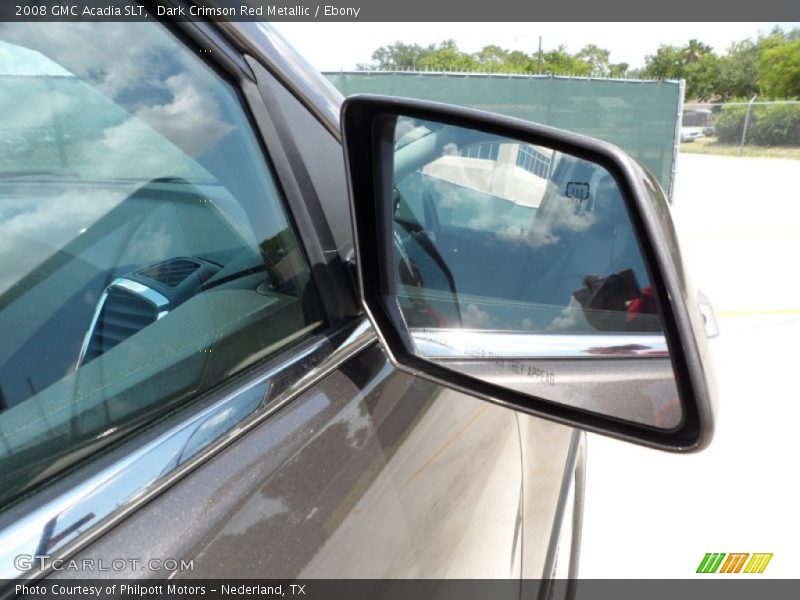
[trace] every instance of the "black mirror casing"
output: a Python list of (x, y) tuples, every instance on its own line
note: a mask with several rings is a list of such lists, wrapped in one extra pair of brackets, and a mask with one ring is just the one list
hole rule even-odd
[[(392, 363), (400, 370), (512, 409), (561, 423), (654, 448), (678, 452), (698, 451), (707, 445), (713, 435), (714, 381), (708, 356), (707, 341), (697, 297), (684, 272), (668, 202), (657, 181), (618, 147), (592, 138), (504, 116), (437, 103), (371, 95), (349, 96), (343, 103), (341, 123), (349, 182), (359, 286), (363, 304)], [(463, 127), (547, 147), (596, 163), (611, 173), (619, 185), (656, 292), (682, 412), (681, 424), (670, 429), (662, 429), (557, 403), (546, 397), (532, 396), (450, 370), (415, 355), (409, 333), (397, 324), (402, 322), (392, 262), (392, 188), (395, 124), (399, 116)]]

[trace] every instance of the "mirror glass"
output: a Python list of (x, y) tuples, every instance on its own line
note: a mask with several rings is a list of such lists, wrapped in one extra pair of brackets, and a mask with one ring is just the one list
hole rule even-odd
[(417, 356), (474, 377), (541, 398), (668, 430), (680, 425), (682, 415), (654, 287), (618, 180), (600, 164), (542, 145), (435, 122), (399, 116), (395, 129), (392, 193), (393, 261), (396, 298), (411, 351)]

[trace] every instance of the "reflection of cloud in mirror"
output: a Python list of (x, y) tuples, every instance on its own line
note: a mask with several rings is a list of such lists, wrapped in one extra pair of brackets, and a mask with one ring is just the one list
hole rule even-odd
[(491, 231), (496, 234), (497, 239), (506, 242), (511, 242), (519, 240), (525, 234), (525, 227), (529, 226), (533, 219), (533, 214), (527, 221), (521, 218), (517, 213), (509, 213), (502, 215), (497, 215), (488, 211), (484, 211), (468, 221), (467, 226), (473, 229)]
[(450, 142), (443, 147), (442, 152), (442, 156), (458, 156), (459, 152), (458, 146), (454, 143)]
[(462, 313), (462, 322), (465, 327), (483, 328), (487, 328), (491, 325), (492, 317), (487, 313), (474, 304), (469, 304)]
[(45, 260), (75, 238), (123, 200), (130, 193), (122, 190), (116, 192), (106, 189), (93, 191), (82, 187), (45, 198), (38, 197), (34, 199), (5, 197), (0, 209), (0, 294), (5, 292)]
[(398, 141), (402, 140), (402, 138), (413, 130), (416, 126), (416, 122), (414, 119), (403, 117), (398, 119), (395, 130), (395, 140)]
[(585, 211), (576, 211), (575, 201), (560, 195), (554, 195), (547, 205), (547, 219), (536, 219), (528, 237), (528, 241), (534, 248), (556, 243), (561, 239), (560, 235), (567, 232), (578, 233), (585, 231), (597, 222), (596, 213)]
[(559, 316), (555, 318), (552, 322), (542, 329), (546, 332), (567, 332), (571, 333), (582, 332), (596, 332), (596, 330), (587, 320), (583, 309), (579, 303), (572, 297), (568, 306), (564, 307)]
[(465, 201), (450, 182), (434, 178), (430, 178), (424, 181), (430, 189), (439, 209), (448, 209), (457, 207)]

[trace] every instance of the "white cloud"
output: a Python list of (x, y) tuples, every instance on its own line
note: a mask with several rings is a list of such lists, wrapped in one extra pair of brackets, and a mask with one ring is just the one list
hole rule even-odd
[(598, 221), (594, 212), (581, 211), (576, 213), (573, 202), (569, 199), (560, 196), (552, 198), (552, 202), (548, 206), (549, 213), (547, 222), (536, 219), (528, 235), (528, 243), (534, 247), (540, 247), (558, 242), (561, 238), (558, 233), (568, 232), (581, 232), (586, 230)]
[(477, 305), (470, 303), (462, 313), (462, 320), (463, 326), (481, 329), (489, 328), (491, 325), (492, 319), (488, 312), (481, 310)]
[(176, 42), (160, 28), (148, 23), (116, 23), (104, 22), (68, 23), (14, 22), (0, 24), (0, 39), (19, 47), (15, 48), (6, 47), (13, 53), (13, 60), (30, 55), (31, 50), (40, 53), (40, 65), (58, 64), (63, 74), (72, 74), (90, 82), (104, 93), (113, 97), (124, 91), (144, 85), (159, 85), (161, 74), (158, 57), (169, 57), (165, 65), (172, 65), (174, 60), (181, 60), (183, 53), (176, 52)]
[(145, 105), (136, 111), (135, 115), (166, 137), (179, 145), (184, 151), (193, 156), (198, 156), (215, 146), (218, 141), (234, 128), (222, 120), (218, 103), (210, 92), (197, 86), (193, 78), (186, 72), (166, 78), (165, 86), (172, 95), (172, 100), (164, 104)]
[(3, 199), (0, 216), (0, 295), (34, 269), (42, 262), (78, 236), (124, 199), (128, 192), (121, 190), (114, 192), (108, 189), (92, 191), (82, 187), (55, 194), (46, 199), (41, 197), (34, 199), (7, 197)]
[(133, 263), (143, 263), (159, 261), (171, 255), (170, 250), (174, 244), (174, 239), (169, 227), (165, 221), (156, 222), (149, 220), (141, 228), (124, 250), (126, 261)]
[[(73, 169), (89, 177), (140, 177), (147, 179), (170, 175), (187, 177), (208, 175), (191, 157), (196, 158), (207, 152), (234, 128), (224, 117), (220, 100), (225, 92), (218, 79), (190, 51), (182, 50), (176, 41), (160, 27), (150, 23), (32, 23), (0, 24), (0, 73), (18, 62), (33, 74), (74, 74), (84, 86), (65, 85), (61, 80), (46, 97), (27, 102), (15, 87), (0, 89), (0, 106), (7, 115), (2, 124), (9, 129), (30, 130), (53, 126), (55, 112), (68, 119), (85, 119), (87, 126), (97, 128), (91, 137), (81, 136), (70, 144), (69, 153)], [(75, 104), (90, 101), (92, 107), (84, 112)]]

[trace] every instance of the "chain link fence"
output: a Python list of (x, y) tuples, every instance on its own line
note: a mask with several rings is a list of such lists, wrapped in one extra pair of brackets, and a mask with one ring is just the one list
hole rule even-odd
[(689, 143), (701, 140), (733, 148), (737, 147), (741, 149), (747, 146), (800, 148), (800, 100), (786, 100), (780, 101), (760, 100), (755, 96), (749, 100), (721, 103), (685, 103), (681, 125), (681, 142)]

